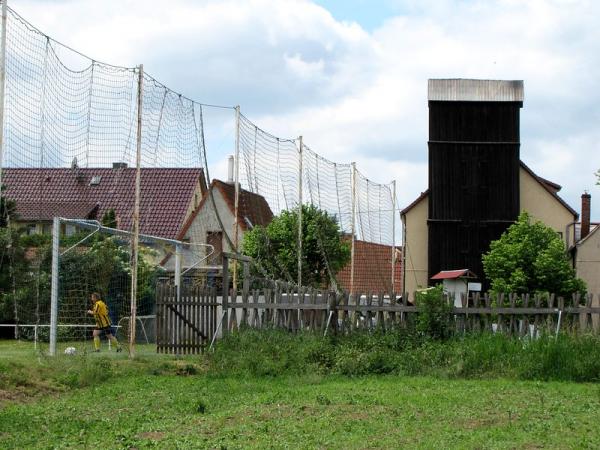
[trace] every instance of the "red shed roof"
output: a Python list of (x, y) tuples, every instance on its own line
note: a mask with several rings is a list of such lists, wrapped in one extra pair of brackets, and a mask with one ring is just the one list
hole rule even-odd
[[(118, 221), (118, 228), (126, 230), (131, 229), (134, 205), (135, 179), (136, 168), (5, 168), (3, 172), (3, 182), (6, 186), (6, 196), (16, 201), (18, 219), (25, 221), (45, 221), (57, 216), (74, 219), (93, 219), (100, 220), (106, 211), (113, 208)], [(202, 195), (206, 190), (203, 168), (141, 168), (140, 233), (170, 238), (175, 238), (185, 219), (190, 206), (194, 199), (194, 194), (199, 182)]]
[(430, 278), (433, 280), (447, 279), (468, 278), (477, 278), (475, 274), (468, 269), (460, 269), (456, 270), (450, 270), (442, 271)]

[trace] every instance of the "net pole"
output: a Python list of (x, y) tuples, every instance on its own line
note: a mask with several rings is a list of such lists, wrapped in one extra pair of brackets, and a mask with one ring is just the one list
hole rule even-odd
[(355, 261), (355, 248), (356, 216), (356, 163), (352, 161), (351, 184), (351, 195), (352, 199), (351, 210), (351, 262), (350, 285), (350, 294), (352, 295), (354, 292), (354, 283)]
[(141, 151), (142, 129), (142, 110), (143, 80), (143, 64), (140, 64), (138, 70), (137, 107), (137, 128), (136, 163), (135, 194), (135, 198), (133, 218), (133, 229), (131, 257), (131, 298), (130, 315), (129, 358), (135, 358), (135, 347), (137, 300), (138, 258), (139, 248), (139, 221), (140, 199), (141, 175)]
[(391, 266), (392, 270), (391, 281), (392, 293), (395, 293), (395, 265), (396, 259), (395, 255), (396, 249), (396, 239), (395, 241), (396, 233), (396, 218), (395, 214), (396, 202), (396, 180), (393, 180), (392, 183), (392, 255)]
[(298, 203), (298, 264), (298, 278), (297, 276), (298, 283), (298, 287), (302, 286), (302, 247), (303, 243), (302, 232), (302, 210), (303, 198), (302, 183), (303, 161), (303, 140), (302, 136), (299, 136), (299, 166), (298, 189), (299, 202)]
[(181, 270), (182, 248), (180, 243), (176, 244), (175, 257), (175, 283), (178, 303), (181, 297)]
[(6, 64), (6, 36), (7, 14), (7, 0), (2, 0), (2, 29), (0, 47), (0, 196), (1, 194), (3, 160), (4, 152), (4, 116), (5, 94)]
[[(235, 150), (235, 158), (234, 165), (235, 169), (234, 178), (235, 187), (234, 210), (233, 232), (234, 242), (234, 253), (238, 254), (239, 238), (239, 225), (238, 221), (239, 213), (239, 197), (240, 193), (239, 176), (240, 139), (240, 107), (239, 105), (235, 107), (236, 121)], [(237, 261), (234, 260), (232, 279), (233, 289), (237, 299)]]
[(56, 356), (57, 330), (58, 306), (59, 273), (59, 262), (60, 254), (59, 250), (60, 228), (60, 219), (54, 216), (53, 220), (52, 243), (51, 288), (51, 300), (50, 323), (50, 335), (49, 356)]

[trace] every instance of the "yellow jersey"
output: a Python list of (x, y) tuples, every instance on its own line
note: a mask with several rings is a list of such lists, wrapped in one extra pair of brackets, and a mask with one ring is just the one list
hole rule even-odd
[(96, 322), (97, 328), (106, 328), (111, 326), (111, 322), (109, 317), (107, 305), (101, 300), (97, 300), (93, 307), (92, 312)]

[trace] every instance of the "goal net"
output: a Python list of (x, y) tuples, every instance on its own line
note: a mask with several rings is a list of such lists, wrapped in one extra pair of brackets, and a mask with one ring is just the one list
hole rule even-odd
[[(50, 346), (50, 353), (59, 352), (64, 348), (78, 344), (82, 350), (92, 350), (92, 331), (96, 326), (94, 318), (89, 312), (92, 308), (91, 295), (96, 292), (108, 308), (112, 334), (123, 344), (128, 345), (134, 332), (134, 343), (141, 344), (155, 344), (156, 308), (156, 286), (158, 282), (167, 280), (176, 285), (180, 283), (183, 275), (189, 278), (196, 268), (205, 267), (206, 260), (212, 253), (213, 249), (210, 245), (189, 243), (141, 234), (139, 238), (139, 246), (137, 266), (137, 286), (134, 305), (132, 304), (133, 274), (136, 269), (132, 257), (132, 233), (112, 228), (101, 226), (98, 222), (68, 219), (56, 219), (53, 238), (57, 237), (56, 229), (58, 229), (58, 252), (55, 245), (48, 260), (58, 261), (52, 265), (50, 287), (45, 286), (46, 294), (39, 296), (35, 305), (29, 305), (28, 312), (36, 321), (34, 327), (26, 327), (40, 346), (46, 343)], [(55, 308), (56, 321), (51, 320)], [(105, 348), (110, 344), (106, 341), (101, 344)], [(155, 346), (149, 346), (148, 350), (154, 352)]]

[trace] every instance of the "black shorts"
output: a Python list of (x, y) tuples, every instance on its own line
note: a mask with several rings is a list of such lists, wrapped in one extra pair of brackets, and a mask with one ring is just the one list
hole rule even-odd
[(112, 329), (112, 327), (108, 326), (110, 327), (99, 328), (95, 328), (96, 331), (100, 331), (102, 333), (99, 335), (105, 335), (103, 336), (111, 335), (113, 334)]

